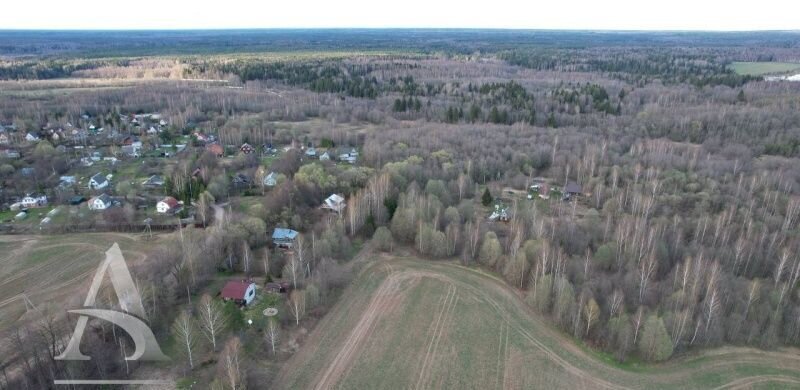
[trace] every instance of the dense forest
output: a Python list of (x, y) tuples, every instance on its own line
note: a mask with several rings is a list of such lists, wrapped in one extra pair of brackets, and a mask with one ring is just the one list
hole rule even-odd
[[(306, 50), (328, 50), (317, 58), (301, 53), (223, 55), (226, 50), (209, 48), (216, 55), (200, 58), (166, 46), (167, 55), (149, 60), (81, 60), (76, 52), (128, 50), (143, 56), (148, 38), (139, 36), (141, 47), (75, 35), (61, 60), (5, 59), (0, 74), (10, 94), (0, 96), (0, 123), (12, 123), (22, 132), (72, 123), (85, 128), (84, 113), (103, 126), (119, 128), (121, 138), (134, 130), (119, 121), (119, 114), (157, 112), (169, 118), (173, 135), (189, 135), (198, 129), (217, 134), (223, 144), (346, 146), (362, 150), (358, 167), (303, 161), (300, 152), (287, 152), (271, 164), (282, 180), (271, 190), (230, 191), (228, 179), (234, 172), (265, 173), (253, 155), (238, 155), (227, 165), (198, 148), (165, 173), (174, 196), (206, 205), (241, 196), (257, 199), (220, 231), (189, 230), (187, 238), (206, 258), (188, 279), (177, 241), (162, 248), (148, 284), (157, 285), (157, 275), (171, 275), (172, 287), (156, 292), (170, 298), (153, 310), (163, 314), (154, 326), (164, 334), (172, 321), (168, 307), (210, 280), (217, 269), (243, 270), (252, 250), (261, 250), (274, 226), (300, 230), (311, 250), (300, 262), (309, 269), (306, 281), (321, 306), (329, 305), (350, 276), (345, 270), (353, 239), (371, 239), (383, 251), (403, 244), (431, 261), (454, 260), (493, 271), (524, 295), (526, 303), (564, 331), (617, 358), (659, 361), (696, 349), (726, 345), (743, 345), (769, 349), (800, 343), (800, 83), (767, 81), (762, 77), (735, 73), (729, 66), (732, 61), (800, 61), (796, 36), (789, 33), (706, 35), (622, 33), (618, 35), (579, 33), (522, 32), (509, 38), (489, 31), (473, 44), (469, 32), (452, 31), (442, 41), (415, 43), (413, 30), (361, 44), (364, 31), (350, 31), (334, 46), (309, 32)], [(51, 164), (52, 154), (43, 152), (0, 162), (4, 201), (15, 192), (53, 186), (69, 164)], [(167, 69), (171, 75), (120, 88), (90, 89), (28, 98), (13, 80), (80, 77), (84, 80), (123, 80)], [(34, 34), (0, 53), (14, 56), (58, 52), (50, 35)], [(344, 215), (320, 219), (314, 208), (332, 192), (349, 199)], [(297, 267), (296, 259), (278, 255), (265, 273), (277, 278)], [(241, 53), (262, 48), (257, 32), (242, 32), (242, 36), (217, 38), (238, 41)], [(487, 220), (496, 203), (509, 208), (507, 223)], [(531, 190), (531, 186), (546, 181), (552, 190), (548, 199)], [(561, 195), (570, 181), (582, 187), (567, 201)], [(32, 177), (21, 175), (22, 164), (40, 167)], [(196, 32), (177, 41), (200, 42), (206, 33)], [(281, 32), (273, 32), (275, 52), (284, 49)], [(32, 378), (47, 376), (44, 369), (29, 368)], [(200, 84), (199, 80), (223, 80), (226, 85)], [(531, 198), (511, 196), (509, 190), (532, 194)]]

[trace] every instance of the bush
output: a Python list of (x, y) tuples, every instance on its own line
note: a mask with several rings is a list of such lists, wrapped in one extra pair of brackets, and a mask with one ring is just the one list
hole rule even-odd
[(372, 239), (377, 249), (386, 252), (391, 251), (393, 244), (393, 238), (390, 230), (384, 226), (380, 226), (375, 232)]

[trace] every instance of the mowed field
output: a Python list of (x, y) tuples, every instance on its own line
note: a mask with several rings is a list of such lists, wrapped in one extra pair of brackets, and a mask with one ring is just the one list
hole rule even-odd
[(773, 74), (781, 74), (796, 71), (800, 71), (800, 63), (770, 62), (734, 62), (729, 66), (733, 71), (739, 74), (748, 75), (759, 76)]
[(78, 304), (83, 302), (82, 294), (86, 293), (95, 271), (104, 258), (104, 254), (115, 242), (120, 245), (128, 265), (141, 261), (146, 257), (146, 248), (154, 243), (141, 240), (140, 235), (113, 233), (82, 233), (84, 234), (44, 236), (0, 236), (0, 336), (13, 325), (25, 323), (26, 305), (21, 295), (23, 291), (36, 306), (41, 308), (50, 305), (62, 305), (77, 300)]
[(623, 368), (614, 365), (601, 356), (578, 346), (568, 337), (555, 330), (527, 307), (516, 292), (491, 275), (451, 263), (419, 261), (413, 258), (383, 257), (364, 268), (336, 305), (313, 331), (299, 352), (289, 360), (278, 375), (274, 388), (319, 389), (417, 389), (440, 388), (476, 389), (579, 389), (617, 388), (658, 389), (729, 388), (800, 388), (800, 352), (795, 349), (769, 352), (740, 348), (724, 348), (654, 366)]

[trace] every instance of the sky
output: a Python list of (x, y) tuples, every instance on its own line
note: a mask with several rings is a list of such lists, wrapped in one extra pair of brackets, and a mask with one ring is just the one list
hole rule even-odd
[(485, 0), (399, 0), (393, 1), (359, 0), (156, 0), (2, 0), (0, 29), (215, 29), (238, 28), (471, 28), (633, 30), (800, 30), (800, 0), (721, 1), (713, 0)]

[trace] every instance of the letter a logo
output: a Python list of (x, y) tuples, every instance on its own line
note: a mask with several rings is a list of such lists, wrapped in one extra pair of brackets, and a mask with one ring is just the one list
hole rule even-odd
[[(130, 356), (126, 356), (125, 360), (165, 360), (169, 359), (161, 350), (149, 326), (140, 319), (145, 318), (145, 313), (141, 298), (128, 269), (119, 246), (116, 242), (106, 253), (105, 259), (98, 269), (94, 277), (82, 310), (68, 310), (69, 313), (80, 314), (75, 330), (64, 352), (54, 359), (61, 360), (90, 360), (89, 356), (83, 355), (80, 350), (80, 344), (89, 316), (112, 322), (129, 334), (135, 345), (135, 350)], [(108, 271), (112, 284), (123, 312), (113, 310), (95, 309), (94, 304), (104, 276)]]

